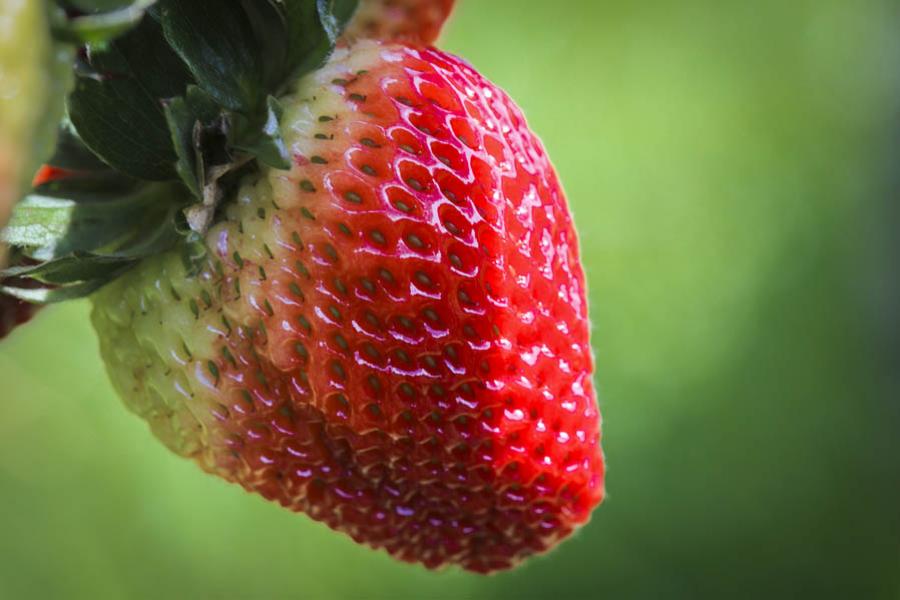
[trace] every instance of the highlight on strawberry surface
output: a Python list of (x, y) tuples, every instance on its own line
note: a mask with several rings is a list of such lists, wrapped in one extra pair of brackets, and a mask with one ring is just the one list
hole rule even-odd
[(507, 569), (551, 549), (585, 523), (604, 496), (604, 471), (584, 280), (574, 225), (561, 184), (541, 143), (512, 99), (463, 60), (432, 46), (453, 6), (450, 0), (230, 0), (212, 10), (201, 0), (159, 0), (107, 7), (89, 1), (46, 5), (54, 40), (75, 55), (65, 117), (58, 124), (55, 148), (1, 235), (10, 248), (10, 265), (3, 273), (1, 310), (17, 325), (23, 307), (90, 297), (93, 322), (110, 379), (124, 401), (168, 448), (213, 474), (403, 560), (434, 568), (453, 565), (481, 573)]

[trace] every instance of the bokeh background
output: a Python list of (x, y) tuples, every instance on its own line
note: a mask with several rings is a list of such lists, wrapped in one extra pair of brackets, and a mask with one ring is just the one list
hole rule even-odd
[(519, 100), (561, 172), (578, 223), (589, 285), (609, 473), (608, 499), (585, 529), (555, 552), (510, 573), (486, 578), (403, 565), (211, 477), (167, 452), (117, 401), (105, 378), (83, 302), (49, 311), (0, 347), (0, 598), (561, 598), (900, 598), (900, 279), (896, 270), (900, 252), (900, 4), (890, 0), (697, 0), (613, 1), (463, 0), (442, 45), (467, 58)]

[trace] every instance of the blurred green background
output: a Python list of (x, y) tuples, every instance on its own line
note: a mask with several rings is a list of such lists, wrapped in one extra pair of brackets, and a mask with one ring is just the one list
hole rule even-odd
[(897, 276), (900, 175), (900, 6), (893, 0), (701, 0), (611, 1), (463, 0), (442, 46), (468, 59), (517, 98), (546, 144), (567, 188), (579, 228), (588, 278), (609, 471), (608, 499), (585, 529), (559, 549), (513, 572), (487, 578), (406, 566), (208, 476), (170, 454), (119, 404), (105, 378), (83, 302), (48, 311), (0, 348), (0, 598), (148, 598), (575, 598), (900, 597), (900, 280)]

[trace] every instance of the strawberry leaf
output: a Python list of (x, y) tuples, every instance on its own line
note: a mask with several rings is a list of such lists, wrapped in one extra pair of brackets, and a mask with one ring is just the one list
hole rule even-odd
[(31, 303), (40, 304), (49, 304), (87, 297), (111, 281), (122, 275), (136, 264), (132, 262), (108, 269), (102, 276), (64, 286), (42, 288), (20, 287), (13, 285), (0, 285), (0, 293)]
[(74, 254), (61, 259), (33, 266), (25, 266), (13, 267), (0, 271), (0, 278), (26, 277), (44, 283), (56, 286), (82, 282), (105, 277), (112, 271), (116, 270), (133, 261), (129, 258), (82, 254)]
[(94, 171), (111, 170), (109, 166), (104, 163), (92, 152), (87, 148), (74, 129), (70, 121), (65, 118), (58, 131), (57, 141), (53, 156), (47, 160), (47, 164), (54, 167), (75, 171)]
[[(135, 259), (151, 255), (174, 245), (181, 238), (173, 225), (177, 214), (188, 202), (188, 196), (183, 187), (177, 184), (148, 184), (137, 184), (132, 190), (111, 198), (93, 197), (87, 199), (78, 196), (77, 188), (70, 188), (75, 192), (68, 198), (34, 194), (28, 196), (16, 206), (11, 222), (0, 237), (5, 242), (17, 247), (27, 256), (43, 261), (57, 260), (72, 254), (100, 254)], [(62, 184), (69, 185), (71, 180), (65, 180)]]
[(79, 202), (117, 201), (126, 196), (133, 194), (143, 183), (138, 180), (128, 177), (109, 168), (92, 172), (86, 171), (70, 175), (64, 178), (51, 181), (36, 187), (31, 195), (37, 197), (41, 196)]
[(92, 151), (113, 167), (135, 177), (148, 180), (164, 180), (176, 177), (173, 166), (176, 158), (160, 98), (182, 94), (191, 78), (179, 59), (165, 43), (158, 26), (152, 19), (144, 19), (139, 26), (127, 35), (105, 46), (89, 46), (84, 71), (78, 74), (75, 88), (68, 100), (69, 116), (81, 138)]
[(173, 98), (165, 104), (165, 113), (177, 156), (176, 170), (182, 180), (196, 197), (200, 197), (206, 181), (205, 173), (211, 158), (206, 154), (215, 149), (210, 139), (218, 136), (221, 147), (228, 124), (226, 115), (212, 97), (199, 87), (193, 85), (188, 87), (187, 94), (183, 97)]
[(261, 49), (261, 54), (264, 58), (260, 67), (263, 72), (263, 80), (265, 89), (270, 91), (278, 88), (285, 76), (289, 40), (288, 35), (287, 22), (285, 13), (275, 0), (240, 0), (252, 30), (255, 42)]
[(353, 15), (356, 10), (358, 4), (358, 0), (317, 0), (316, 5), (320, 20), (332, 45), (336, 42), (347, 23)]
[[(187, 201), (187, 192), (178, 184), (138, 183), (131, 192), (107, 199), (57, 198), (32, 194), (16, 207), (13, 222), (3, 233), (3, 239), (17, 245), (17, 256), (37, 259), (39, 263), (15, 266), (0, 272), (0, 281), (7, 280), (0, 292), (29, 302), (50, 303), (86, 296), (120, 275), (143, 259), (170, 249), (183, 239), (175, 226), (180, 210)], [(35, 288), (34, 281), (51, 286)], [(63, 180), (62, 187), (66, 187), (70, 180)]]
[(237, 114), (234, 119), (235, 139), (233, 147), (238, 150), (253, 155), (262, 163), (278, 169), (290, 169), (290, 160), (286, 146), (280, 132), (280, 121), (283, 113), (283, 109), (275, 97), (269, 96), (267, 100), (267, 110), (265, 114), (265, 120), (261, 123), (253, 123)]
[(71, 216), (74, 209), (74, 203), (48, 197), (31, 195), (25, 198), (16, 205), (12, 219), (0, 236), (0, 241), (10, 245), (22, 247), (36, 247), (47, 246), (64, 237), (71, 221)]
[(259, 107), (265, 98), (263, 75), (264, 71), (262, 49), (255, 38), (253, 29), (241, 4), (236, 0), (224, 0), (216, 3), (214, 10), (205, 0), (162, 0), (153, 14), (158, 14), (166, 38), (171, 46), (181, 57), (200, 86), (220, 104), (229, 109), (249, 113)]
[(284, 10), (288, 28), (288, 37), (290, 44), (288, 49), (287, 76), (288, 82), (311, 71), (323, 63), (335, 45), (329, 38), (328, 31), (323, 24), (317, 1), (305, 0), (278, 0)]
[(1, 292), (31, 302), (55, 302), (88, 295), (141, 260), (179, 245), (186, 265), (197, 265), (205, 246), (199, 241), (215, 218), (221, 201), (245, 173), (261, 164), (282, 169), (291, 167), (288, 152), (280, 131), (281, 107), (274, 96), (287, 90), (298, 77), (323, 64), (357, 5), (357, 0), (223, 0), (213, 5), (199, 0), (59, 0), (69, 16), (57, 14), (57, 36), (83, 44), (75, 67), (76, 85), (68, 100), (68, 116), (61, 125), (56, 151), (48, 164), (66, 170), (65, 177), (41, 185), (19, 204), (8, 227), (0, 233), (0, 240), (11, 245), (19, 266), (0, 272)]
[(320, 19), (316, 5), (311, 1), (281, 0), (287, 19), (290, 44), (288, 52), (288, 68), (293, 76), (303, 75), (324, 62), (330, 50), (330, 46), (327, 33)]
[(286, 71), (286, 82), (291, 83), (298, 77), (309, 72), (323, 64), (332, 50), (339, 34), (357, 7), (358, 0), (274, 0), (282, 6), (286, 16), (289, 44)]

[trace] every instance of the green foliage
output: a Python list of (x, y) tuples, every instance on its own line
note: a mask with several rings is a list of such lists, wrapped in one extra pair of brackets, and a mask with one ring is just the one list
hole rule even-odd
[(209, 139), (223, 136), (226, 127), (225, 116), (214, 100), (202, 89), (195, 85), (189, 85), (184, 97), (173, 98), (165, 103), (165, 113), (178, 159), (175, 166), (181, 179), (196, 197), (200, 198), (207, 183), (206, 168), (211, 164), (227, 162), (228, 157), (215, 159), (209, 153), (222, 150), (221, 139)]
[(277, 169), (290, 169), (290, 158), (285, 144), (280, 134), (280, 123), (283, 113), (283, 108), (277, 99), (273, 96), (268, 96), (266, 100), (266, 111), (259, 114), (263, 117), (255, 122), (251, 120), (241, 118), (241, 114), (235, 116), (232, 130), (234, 133), (232, 145), (237, 150), (254, 156), (261, 163)]
[[(180, 239), (174, 227), (179, 207), (187, 206), (187, 197), (182, 187), (171, 183), (145, 183), (128, 179), (107, 170), (82, 175), (65, 181), (46, 184), (20, 202), (9, 225), (3, 232), (2, 240), (17, 248), (22, 255), (40, 261), (36, 265), (14, 266), (0, 272), (0, 280), (7, 277), (30, 278), (47, 285), (38, 289), (3, 286), (0, 291), (30, 302), (51, 303), (84, 296), (91, 293), (144, 258), (166, 250)], [(98, 188), (105, 192), (95, 193)]]
[(302, 2), (287, 0), (268, 0), (280, 6), (286, 17), (288, 36), (287, 65), (292, 77), (297, 77), (318, 67), (324, 62), (336, 41), (338, 33), (346, 24), (358, 4), (358, 0), (315, 0), (315, 2)]
[(174, 178), (174, 164), (176, 160), (161, 100), (182, 94), (192, 80), (187, 69), (163, 38), (161, 28), (153, 19), (148, 18), (128, 34), (110, 43), (90, 48), (87, 61), (79, 65), (75, 87), (68, 100), (69, 117), (79, 136), (98, 157), (125, 174), (145, 180), (165, 180)]
[(67, 117), (59, 126), (54, 154), (47, 159), (47, 163), (58, 168), (75, 171), (89, 171), (93, 172), (105, 169), (108, 166), (95, 155), (78, 136)]
[[(212, 6), (200, 0), (143, 0), (133, 3), (83, 0), (73, 5), (87, 14), (65, 18), (58, 27), (58, 38), (87, 42), (75, 67), (76, 86), (68, 98), (68, 119), (51, 165), (78, 171), (74, 178), (52, 184), (52, 200), (41, 189), (21, 204), (3, 237), (21, 256), (45, 262), (6, 272), (56, 286), (40, 292), (7, 287), (2, 291), (30, 301), (58, 301), (89, 293), (139, 260), (184, 240), (189, 230), (206, 230), (224, 190), (247, 163), (254, 161), (274, 168), (289, 169), (289, 157), (280, 133), (281, 109), (274, 95), (284, 90), (300, 75), (324, 62), (356, 6), (356, 1), (288, 0), (228, 0)], [(193, 203), (186, 220), (180, 213)]]
[[(267, 47), (257, 42), (256, 34), (244, 6), (236, 1), (220, 2), (213, 10), (205, 0), (164, 1), (158, 5), (157, 14), (165, 33), (165, 39), (184, 61), (198, 84), (225, 109), (248, 113), (255, 111), (265, 96), (264, 81), (266, 57), (263, 52)], [(285, 32), (276, 30), (268, 34), (276, 38), (283, 36)], [(261, 2), (260, 6), (272, 8), (267, 2)]]

